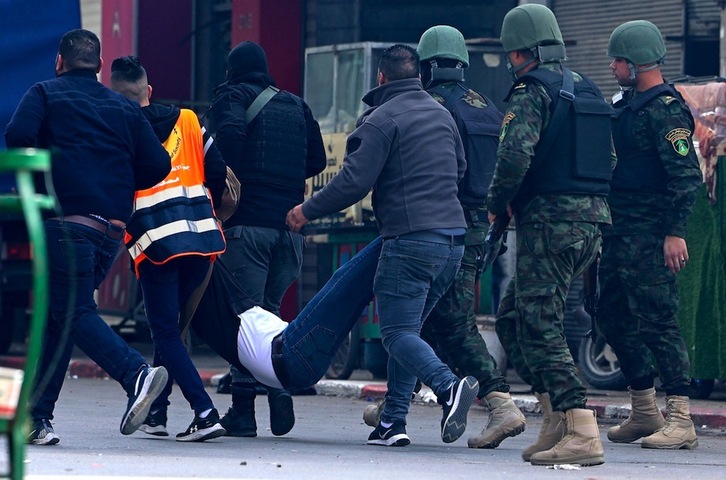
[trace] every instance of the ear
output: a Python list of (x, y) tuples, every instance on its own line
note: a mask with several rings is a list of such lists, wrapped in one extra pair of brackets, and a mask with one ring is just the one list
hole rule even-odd
[(103, 65), (103, 58), (101, 57), (99, 57), (99, 65), (96, 71), (97, 75), (101, 70)]
[(62, 72), (63, 66), (63, 59), (60, 53), (58, 53), (56, 57), (55, 64), (55, 69), (56, 75), (60, 74)]
[(151, 85), (147, 85), (147, 97), (149, 100), (152, 96), (152, 92), (153, 90)]
[(385, 84), (386, 82), (386, 78), (384, 74), (379, 69), (377, 77), (377, 83), (379, 86)]

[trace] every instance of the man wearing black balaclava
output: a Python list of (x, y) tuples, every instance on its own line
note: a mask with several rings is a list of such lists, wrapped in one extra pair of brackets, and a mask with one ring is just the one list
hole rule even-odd
[[(300, 274), (303, 255), (303, 235), (289, 230), (284, 219), (288, 211), (303, 200), (306, 179), (320, 173), (326, 166), (326, 156), (319, 127), (307, 105), (296, 95), (276, 89), (274, 79), (270, 76), (265, 52), (260, 45), (246, 40), (232, 49), (227, 58), (227, 81), (214, 90), (215, 97), (205, 122), (215, 136), (215, 145), (241, 182), (242, 189), (238, 210), (223, 224), (228, 246), (222, 258), (246, 292), (256, 304), (278, 316), (283, 294)], [(232, 406), (221, 421), (229, 436), (256, 437), (255, 402), (257, 382), (250, 373), (231, 366)], [(292, 429), (295, 420), (291, 395), (286, 390), (268, 388), (271, 432), (275, 435), (284, 435)]]

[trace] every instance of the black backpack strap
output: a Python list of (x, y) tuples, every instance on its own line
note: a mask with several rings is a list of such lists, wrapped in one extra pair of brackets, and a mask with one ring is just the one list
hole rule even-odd
[(549, 127), (544, 133), (540, 140), (536, 150), (536, 156), (545, 157), (551, 148), (563, 124), (569, 110), (573, 103), (575, 98), (574, 91), (574, 80), (572, 71), (563, 67), (563, 78), (561, 90), (559, 92), (559, 97), (552, 115), (549, 122)]

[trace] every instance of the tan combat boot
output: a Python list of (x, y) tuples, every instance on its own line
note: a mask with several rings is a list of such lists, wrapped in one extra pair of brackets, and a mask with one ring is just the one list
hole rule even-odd
[(550, 397), (548, 393), (539, 394), (534, 393), (539, 402), (543, 412), (543, 420), (541, 429), (536, 442), (525, 449), (522, 454), (523, 460), (528, 462), (534, 453), (550, 449), (560, 441), (565, 434), (565, 424), (562, 418), (558, 414), (553, 412)]
[(659, 449), (695, 449), (698, 445), (698, 441), (693, 422), (690, 416), (689, 407), (689, 397), (685, 396), (666, 396), (666, 413), (665, 424), (662, 429), (643, 439), (641, 445), (644, 448)]
[(521, 433), (525, 430), (525, 417), (519, 409), (514, 403), (509, 393), (494, 391), (484, 397), (490, 411), (487, 425), (480, 435), (472, 437), (467, 441), (470, 448), (495, 448), (506, 438), (515, 436)]
[(631, 404), (631, 412), (628, 418), (620, 424), (609, 429), (607, 435), (609, 440), (616, 443), (629, 443), (650, 435), (661, 429), (665, 423), (663, 417), (656, 404), (656, 393), (654, 388), (650, 388), (645, 390), (630, 390)]
[(380, 417), (383, 410), (384, 409), (385, 399), (381, 399), (373, 404), (367, 405), (364, 410), (363, 415), (363, 419), (365, 424), (369, 426), (377, 427), (380, 422)]
[(565, 417), (566, 427), (566, 434), (555, 446), (548, 450), (532, 454), (530, 462), (535, 465), (579, 464), (583, 466), (598, 465), (604, 463), (604, 452), (601, 442), (594, 411), (587, 409), (579, 409), (575, 408), (559, 414)]

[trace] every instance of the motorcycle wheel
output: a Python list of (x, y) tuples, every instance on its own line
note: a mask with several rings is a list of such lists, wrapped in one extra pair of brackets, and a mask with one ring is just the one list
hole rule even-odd
[(582, 339), (579, 347), (578, 356), (579, 369), (585, 381), (594, 389), (611, 390), (623, 390), (627, 388), (627, 382), (622, 374), (617, 357), (602, 335), (598, 335), (594, 342), (592, 338), (588, 337)]
[(704, 400), (709, 398), (711, 394), (714, 387), (715, 379), (701, 379), (693, 378), (691, 380), (689, 396), (692, 399), (700, 399)]

